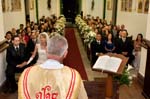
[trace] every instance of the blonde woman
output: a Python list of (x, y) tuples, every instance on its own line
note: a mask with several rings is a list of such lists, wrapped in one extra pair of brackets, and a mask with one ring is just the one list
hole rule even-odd
[(39, 40), (35, 47), (34, 51), (32, 55), (29, 60), (28, 59), (27, 65), (33, 60), (37, 53), (38, 53), (38, 57), (37, 64), (41, 64), (42, 63), (46, 60), (47, 60), (47, 54), (46, 56), (47, 50), (47, 42), (49, 38), (48, 34), (45, 32), (41, 33), (39, 35), (38, 41)]

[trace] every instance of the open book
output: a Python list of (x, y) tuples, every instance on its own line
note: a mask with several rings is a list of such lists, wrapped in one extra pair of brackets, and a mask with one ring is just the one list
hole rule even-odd
[(122, 59), (120, 58), (115, 57), (106, 55), (102, 55), (104, 56), (100, 56), (97, 60), (93, 67), (93, 69), (101, 69), (103, 71), (104, 70), (113, 72), (117, 72), (119, 68), (122, 61)]

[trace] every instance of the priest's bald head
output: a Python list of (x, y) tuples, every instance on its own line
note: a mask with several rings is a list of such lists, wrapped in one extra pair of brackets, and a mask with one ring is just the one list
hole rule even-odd
[(60, 35), (56, 35), (52, 37), (48, 40), (47, 55), (48, 59), (54, 59), (59, 61), (62, 62), (62, 61), (66, 56), (68, 52), (68, 43), (65, 37)]

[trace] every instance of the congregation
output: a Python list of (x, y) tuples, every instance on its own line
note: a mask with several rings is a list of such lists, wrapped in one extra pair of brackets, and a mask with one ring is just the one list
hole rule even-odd
[[(12, 30), (7, 32), (5, 36), (6, 39), (9, 46), (7, 49), (6, 58), (7, 65), (6, 70), (6, 80), (3, 86), (5, 88), (2, 88), (5, 93), (11, 93), (15, 92), (18, 88), (15, 78), (15, 73), (20, 72), (20, 73), (26, 68), (33, 65), (38, 63), (39, 64), (46, 60), (46, 48), (49, 37), (48, 35), (52, 32), (54, 32), (54, 24), (55, 24), (57, 20), (56, 16), (52, 15), (50, 19), (50, 17), (45, 18), (45, 16), (44, 16), (40, 19), (38, 23), (31, 22), (27, 22), (25, 27), (24, 24), (20, 24), (20, 25), (19, 29), (12, 28)], [(61, 17), (57, 18), (60, 19)]]
[(141, 44), (143, 41), (143, 36), (140, 32), (137, 36), (135, 40), (133, 39), (132, 35), (130, 35), (125, 27), (125, 26), (123, 23), (120, 27), (120, 25), (113, 25), (112, 22), (108, 22), (104, 19), (100, 19), (99, 17), (93, 18), (95, 17), (88, 17), (84, 16), (83, 19), (87, 24), (90, 28), (91, 26), (92, 31), (96, 33), (96, 35), (95, 40), (94, 40), (91, 42), (89, 47), (91, 55), (91, 60), (92, 66), (95, 63), (99, 55), (99, 54), (110, 53), (114, 53), (121, 54), (129, 58), (128, 64), (133, 65), (131, 66), (135, 67), (138, 71), (140, 63), (140, 58)]
[[(17, 85), (15, 79), (15, 73), (18, 72), (22, 72), (25, 68), (35, 64), (39, 64), (46, 60), (42, 55), (46, 56), (47, 42), (51, 33), (56, 31), (55, 28), (55, 23), (58, 19), (60, 19), (55, 16), (45, 18), (45, 16), (43, 16), (39, 21), (38, 23), (31, 22), (27, 22), (26, 27), (22, 24), (20, 24), (20, 28), (16, 30), (15, 28), (12, 28), (12, 30), (7, 32), (5, 36), (6, 40), (7, 38), (7, 43), (10, 45), (7, 50), (6, 58), (7, 62), (6, 77), (7, 78), (4, 87), (4, 92), (14, 93), (17, 89)], [(83, 17), (83, 19), (92, 30), (92, 31), (96, 33), (96, 36), (94, 40), (90, 43), (91, 59), (91, 66), (95, 63), (97, 59), (100, 54), (109, 53), (115, 53), (122, 54), (127, 57), (129, 57), (129, 59), (128, 63), (137, 69), (139, 68), (140, 57), (141, 45), (143, 37), (141, 33), (138, 34), (136, 40), (133, 40), (132, 36), (127, 36), (130, 34), (125, 27), (125, 25), (113, 25), (111, 22), (109, 23), (105, 20), (98, 17), (94, 18), (94, 17), (89, 18), (87, 17)], [(15, 53), (12, 51), (16, 51), (18, 54), (14, 56), (13, 57), (14, 54), (9, 55), (11, 54), (9, 53)], [(17, 51), (17, 46), (19, 46), (19, 54)], [(13, 60), (13, 65), (12, 63)]]

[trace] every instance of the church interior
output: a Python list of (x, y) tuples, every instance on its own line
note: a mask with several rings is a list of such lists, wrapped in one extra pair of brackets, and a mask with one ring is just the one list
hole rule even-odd
[[(18, 86), (19, 79), (21, 74), (25, 68), (34, 65), (38, 62), (40, 54), (35, 52), (37, 42), (38, 43), (42, 43), (39, 41), (41, 33), (46, 33), (50, 39), (51, 38), (56, 35), (60, 35), (64, 36), (67, 40), (68, 44), (68, 53), (63, 61), (63, 65), (68, 67), (73, 68), (78, 71), (81, 76), (88, 98), (89, 99), (150, 99), (150, 85), (149, 87), (150, 79), (150, 60), (150, 37), (150, 32), (149, 34), (150, 26), (150, 5), (149, 0), (1, 0), (0, 3), (0, 99), (18, 99)], [(16, 36), (20, 38), (20, 43), (24, 45), (26, 53), (25, 54), (20, 52), (17, 57), (9, 56), (8, 54), (9, 50), (13, 45), (15, 41)], [(8, 65), (12, 64), (16, 64), (20, 68), (14, 70)], [(102, 60), (103, 56), (108, 56), (110, 60)], [(39, 98), (42, 99), (60, 99), (58, 98)], [(7, 84), (7, 78), (12, 79)], [(10, 84), (13, 79), (15, 84)], [(31, 60), (30, 60), (33, 55), (35, 57)], [(10, 72), (13, 72), (13, 75), (10, 75)], [(18, 60), (23, 62), (17, 63)], [(32, 44), (29, 42), (33, 40)], [(121, 60), (119, 64), (118, 59)], [(73, 97), (68, 99), (74, 99)], [(113, 60), (114, 56), (116, 58)], [(101, 60), (101, 65), (100, 62), (100, 58)]]

